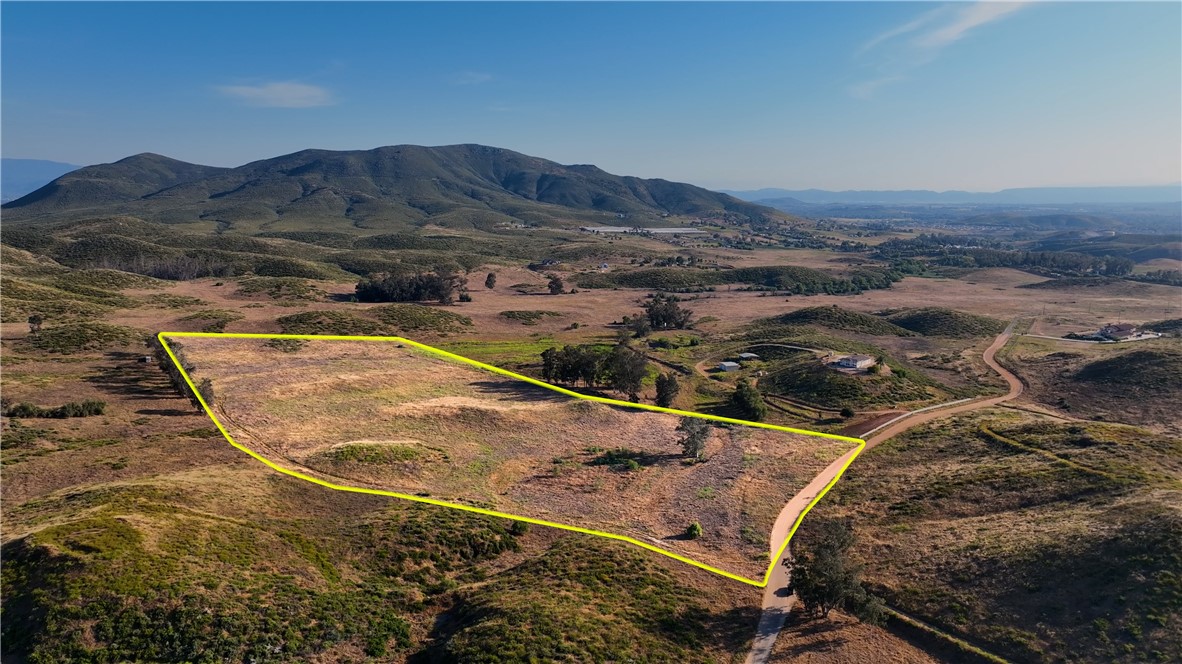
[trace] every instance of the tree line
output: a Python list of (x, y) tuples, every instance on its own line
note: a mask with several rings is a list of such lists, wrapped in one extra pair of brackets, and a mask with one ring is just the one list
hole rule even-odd
[(202, 399), (210, 407), (214, 406), (215, 397), (213, 385), (210, 377), (203, 378), (196, 384), (197, 392), (194, 392), (183, 375), (192, 373), (194, 366), (188, 360), (183, 346), (180, 342), (172, 341), (170, 347), (177, 362), (172, 361), (167, 351), (157, 338), (153, 337), (149, 340), (148, 344), (152, 351), (156, 363), (166, 376), (172, 388), (181, 396), (188, 399), (193, 406), (200, 411)]

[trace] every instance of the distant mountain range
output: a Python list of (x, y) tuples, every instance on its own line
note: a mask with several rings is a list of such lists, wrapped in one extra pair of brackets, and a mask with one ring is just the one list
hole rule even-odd
[(660, 219), (661, 215), (732, 214), (751, 220), (783, 215), (775, 210), (688, 184), (613, 175), (591, 165), (565, 165), (499, 148), (476, 145), (429, 147), (402, 145), (363, 151), (306, 150), (233, 168), (201, 166), (146, 152), (113, 163), (84, 167), (61, 176), (37, 190), (2, 206), (5, 218), (19, 221), (48, 216), (58, 219), (120, 214), (169, 223), (216, 222), (222, 226), (323, 228), (324, 222), (345, 223), (360, 228), (389, 228), (398, 224), (447, 223), (481, 224), (511, 222), (583, 222), (625, 216), (636, 221)]
[(1157, 203), (1182, 201), (1182, 184), (1163, 186), (1112, 187), (1054, 187), (1009, 189), (988, 193), (984, 192), (911, 190), (885, 191), (867, 190), (830, 191), (817, 189), (797, 190), (770, 188), (741, 191), (722, 190), (723, 192), (741, 199), (788, 209), (801, 204), (883, 204), (888, 205), (959, 204), (1029, 205), (1052, 204), (1104, 203)]
[(0, 203), (11, 201), (38, 189), (59, 176), (79, 168), (80, 166), (59, 162), (31, 159), (2, 158), (0, 162)]

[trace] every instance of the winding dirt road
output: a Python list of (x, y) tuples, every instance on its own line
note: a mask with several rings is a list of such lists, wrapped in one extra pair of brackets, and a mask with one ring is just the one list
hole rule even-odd
[[(1005, 379), (1010, 389), (1005, 395), (966, 402), (950, 407), (915, 412), (888, 425), (868, 438), (867, 450), (911, 428), (935, 419), (997, 405), (1018, 397), (1023, 391), (1022, 381), (995, 360), (996, 353), (1011, 339), (1017, 319), (1004, 330), (982, 354), (983, 361)], [(763, 610), (753, 645), (745, 664), (765, 664), (770, 656), (777, 637), (796, 601), (796, 596), (786, 592), (790, 574), (782, 561), (791, 558), (790, 546), (774, 569), (763, 596)], [(828, 467), (785, 505), (773, 527), (771, 538), (771, 551), (773, 556), (787, 537), (792, 525), (815, 496), (837, 476), (843, 465), (854, 452), (852, 451)]]

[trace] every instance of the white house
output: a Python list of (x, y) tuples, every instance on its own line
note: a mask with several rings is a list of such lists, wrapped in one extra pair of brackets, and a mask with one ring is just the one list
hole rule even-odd
[(736, 371), (741, 368), (739, 363), (730, 361), (723, 361), (718, 364), (718, 369), (725, 372)]
[(759, 356), (754, 353), (747, 352), (738, 354), (738, 358), (741, 360), (760, 360)]
[(874, 365), (876, 361), (873, 357), (865, 355), (850, 355), (842, 358), (838, 361), (838, 365), (844, 368), (863, 369), (868, 368)]

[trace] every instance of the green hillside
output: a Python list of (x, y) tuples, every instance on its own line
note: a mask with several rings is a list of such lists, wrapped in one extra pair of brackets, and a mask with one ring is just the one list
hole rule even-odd
[(876, 316), (848, 310), (833, 305), (808, 307), (769, 319), (772, 322), (789, 325), (815, 325), (832, 329), (843, 330), (878, 336), (914, 336), (914, 332)]
[(1108, 384), (1141, 391), (1163, 390), (1174, 392), (1182, 389), (1179, 379), (1182, 374), (1182, 352), (1163, 349), (1141, 349), (1126, 352), (1118, 355), (1086, 364), (1075, 375), (1075, 379), (1099, 385)]
[(893, 313), (886, 317), (890, 322), (900, 327), (925, 336), (961, 338), (971, 338), (997, 335), (1003, 331), (1007, 324), (1003, 321), (988, 317), (945, 308), (929, 307), (931, 308), (909, 309)]
[(68, 174), (29, 195), (4, 205), (7, 219), (22, 220), (46, 214), (71, 215), (129, 214), (153, 221), (210, 220), (227, 227), (268, 225), (268, 231), (334, 231), (299, 227), (307, 220), (341, 219), (354, 226), (375, 228), (420, 224), (432, 218), (441, 218), (444, 226), (488, 227), (507, 220), (570, 219), (573, 211), (585, 212), (583, 221), (607, 221), (619, 213), (657, 220), (662, 214), (695, 215), (726, 213), (760, 221), (781, 216), (773, 210), (687, 184), (612, 175), (590, 165), (567, 166), (500, 148), (477, 145), (430, 147), (399, 145), (363, 151), (306, 150), (233, 168), (216, 168), (189, 164), (153, 154), (136, 155), (111, 164), (90, 166)]
[[(1182, 520), (1175, 505), (1182, 482), (1182, 447), (1179, 442), (1134, 427), (1049, 421), (996, 410), (917, 428), (866, 452), (814, 512), (817, 517), (852, 517), (859, 533), (858, 558), (865, 563), (865, 576), (888, 604), (1014, 662), (1146, 663), (1176, 661), (1182, 652), (1182, 548)], [(807, 542), (814, 522), (810, 516), (797, 536)]]

